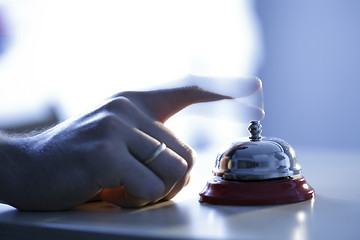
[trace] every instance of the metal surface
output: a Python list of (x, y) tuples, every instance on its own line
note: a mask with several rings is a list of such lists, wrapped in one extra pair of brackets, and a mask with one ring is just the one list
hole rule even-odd
[(226, 150), (218, 155), (215, 167), (213, 171), (214, 175), (227, 180), (254, 181), (290, 177), (301, 173), (301, 168), (297, 161), (296, 155), (294, 149), (289, 144), (282, 140), (277, 138), (271, 138), (261, 137), (261, 133), (262, 127), (259, 121), (252, 121), (249, 126), (250, 138), (243, 138), (229, 145)]

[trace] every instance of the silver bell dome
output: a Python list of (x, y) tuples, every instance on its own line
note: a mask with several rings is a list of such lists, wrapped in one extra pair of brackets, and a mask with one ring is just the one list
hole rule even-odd
[(217, 156), (215, 167), (213, 171), (214, 175), (226, 180), (249, 181), (257, 181), (290, 177), (301, 174), (301, 168), (297, 161), (295, 153), (293, 149), (288, 143), (281, 139), (275, 138), (269, 138), (261, 136), (262, 127), (259, 121), (251, 121), (248, 129), (251, 134), (249, 138), (243, 138), (236, 142), (231, 143), (226, 149)]

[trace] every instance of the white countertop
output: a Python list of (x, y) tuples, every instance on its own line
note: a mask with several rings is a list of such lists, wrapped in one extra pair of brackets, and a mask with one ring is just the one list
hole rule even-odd
[(210, 169), (215, 161), (214, 155), (210, 160), (203, 154), (199, 154), (199, 160), (194, 168), (191, 183), (174, 200), (139, 209), (122, 209), (116, 206), (102, 202), (86, 203), (71, 211), (53, 212), (21, 212), (5, 204), (0, 204), (0, 239), (109, 239), (354, 239), (358, 238), (360, 227), (360, 182), (358, 177), (360, 166), (360, 151), (355, 152), (327, 150), (296, 150), (298, 160), (302, 167), (304, 175), (307, 181), (315, 190), (316, 196), (314, 200), (293, 204), (253, 207), (229, 206), (217, 206), (198, 203), (198, 194), (211, 174)]

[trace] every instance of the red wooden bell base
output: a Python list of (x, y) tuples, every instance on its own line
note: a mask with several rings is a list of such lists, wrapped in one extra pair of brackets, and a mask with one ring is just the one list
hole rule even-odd
[(298, 178), (263, 181), (242, 182), (238, 181), (229, 181), (218, 179), (213, 179), (208, 182), (206, 186), (200, 194), (199, 202), (221, 205), (265, 205), (282, 204), (299, 202), (308, 200), (313, 198), (315, 194), (314, 190), (306, 181), (304, 177), (300, 176)]

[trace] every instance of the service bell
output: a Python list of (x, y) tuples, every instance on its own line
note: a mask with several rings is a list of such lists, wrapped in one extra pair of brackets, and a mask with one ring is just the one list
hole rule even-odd
[(292, 203), (308, 200), (314, 197), (314, 189), (309, 185), (301, 174), (301, 168), (297, 161), (296, 155), (294, 149), (286, 142), (278, 138), (269, 138), (261, 136), (262, 127), (259, 121), (251, 121), (248, 129), (250, 133), (249, 138), (244, 138), (232, 143), (223, 151), (218, 154), (213, 172), (213, 178), (209, 180), (206, 186), (200, 194), (200, 202), (205, 203), (227, 205), (262, 205)]

